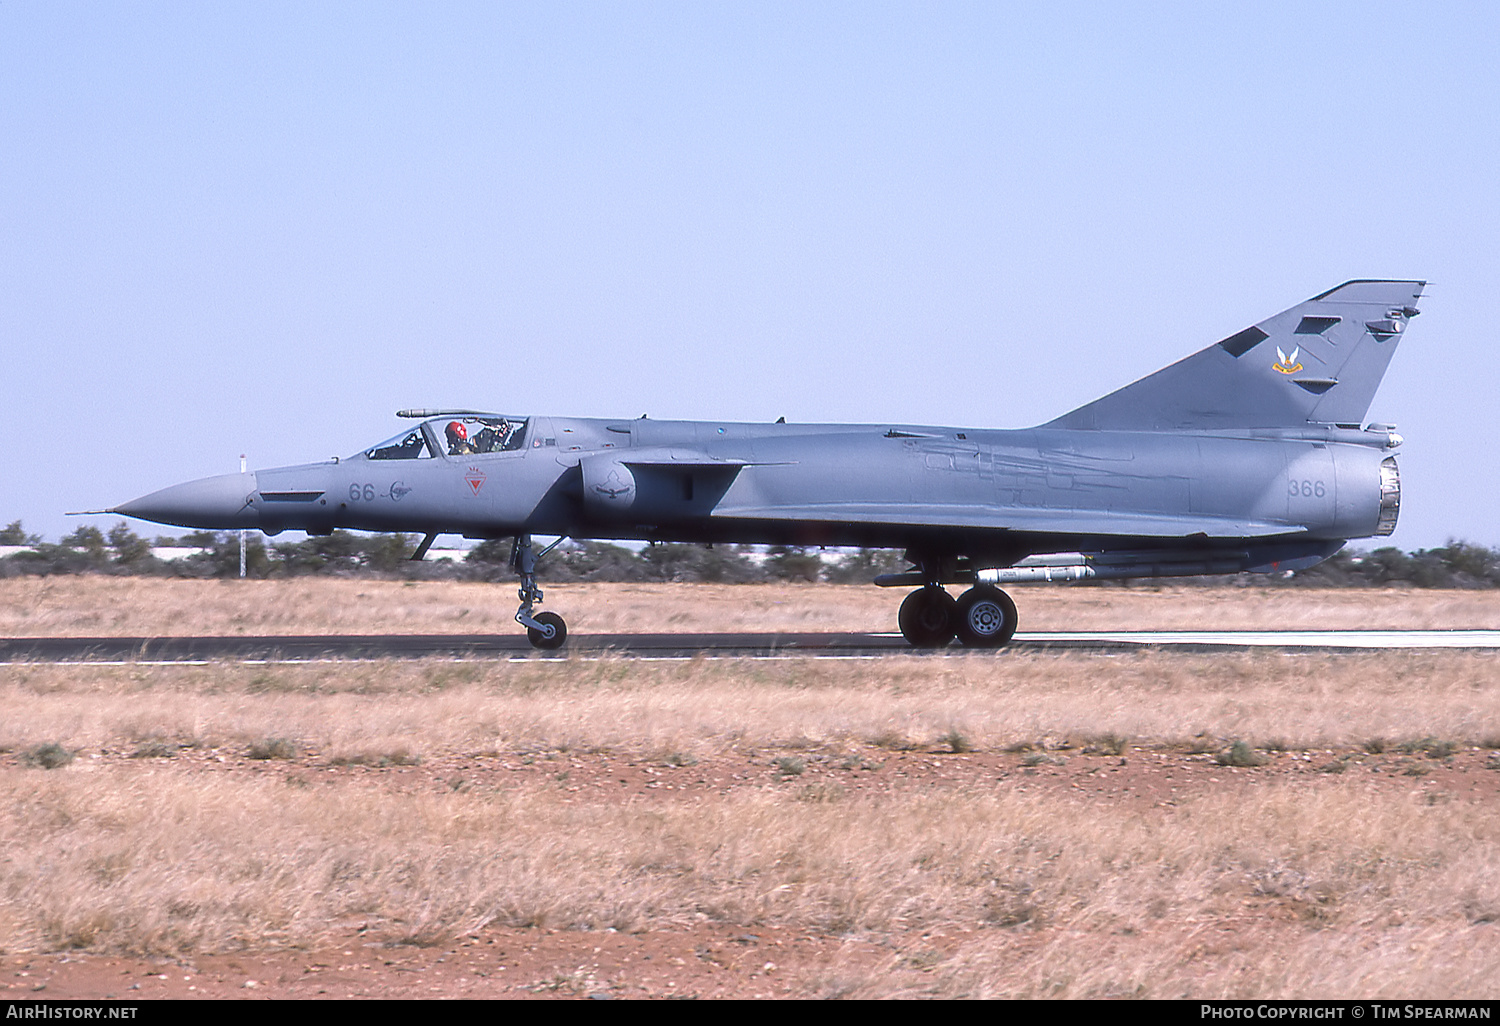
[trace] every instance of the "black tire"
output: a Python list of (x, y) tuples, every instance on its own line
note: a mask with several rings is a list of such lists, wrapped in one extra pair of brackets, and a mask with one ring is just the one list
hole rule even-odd
[(959, 598), (955, 615), (955, 631), (960, 642), (966, 646), (978, 648), (1000, 648), (1010, 641), (1017, 627), (1018, 617), (1016, 606), (1009, 596), (1000, 589), (981, 585), (970, 589)]
[(553, 650), (561, 647), (566, 640), (567, 632), (565, 621), (560, 615), (550, 611), (542, 611), (533, 617), (536, 621), (554, 629), (551, 637), (547, 637), (545, 633), (535, 628), (527, 628), (528, 640), (533, 647), (544, 650)]
[(954, 638), (957, 620), (955, 599), (941, 587), (923, 587), (909, 594), (902, 604), (898, 614), (898, 623), (901, 633), (912, 646), (920, 648), (936, 648), (947, 644)]

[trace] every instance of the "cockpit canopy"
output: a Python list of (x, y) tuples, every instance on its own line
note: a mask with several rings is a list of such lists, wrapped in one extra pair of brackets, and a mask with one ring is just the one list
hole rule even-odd
[(364, 451), (363, 455), (372, 460), (431, 459), (434, 455), (461, 456), (492, 454), (520, 450), (524, 444), (527, 425), (527, 419), (498, 415), (454, 415), (431, 419), (390, 439)]
[(430, 458), (432, 454), (427, 440), (420, 428), (414, 428), (365, 451), (364, 455), (373, 460), (388, 460)]

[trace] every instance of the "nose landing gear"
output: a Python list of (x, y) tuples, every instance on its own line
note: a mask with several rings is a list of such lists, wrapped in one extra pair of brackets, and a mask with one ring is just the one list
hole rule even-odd
[(566, 640), (567, 632), (565, 621), (561, 616), (548, 610), (533, 614), (534, 605), (542, 601), (544, 592), (536, 585), (535, 570), (536, 560), (564, 539), (559, 538), (540, 553), (533, 553), (530, 535), (518, 535), (515, 541), (511, 557), (511, 564), (521, 578), (521, 584), (517, 594), (521, 604), (515, 616), (516, 621), (526, 627), (528, 639), (533, 647), (544, 650), (553, 650), (561, 647)]
[(985, 585), (972, 587), (956, 600), (938, 584), (932, 583), (910, 593), (900, 606), (898, 622), (902, 635), (916, 648), (935, 648), (945, 646), (956, 636), (964, 646), (974, 648), (999, 648), (1009, 642), (1017, 627), (1018, 617), (1015, 604), (1003, 590)]

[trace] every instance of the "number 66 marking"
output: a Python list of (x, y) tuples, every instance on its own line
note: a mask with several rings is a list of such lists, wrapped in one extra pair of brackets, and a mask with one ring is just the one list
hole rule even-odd
[(1321, 498), (1325, 496), (1326, 491), (1324, 482), (1307, 479), (1299, 480), (1292, 478), (1289, 482), (1288, 497), (1312, 497)]
[(352, 501), (372, 501), (376, 496), (375, 490), (373, 484), (367, 483), (362, 485), (355, 483), (351, 483), (349, 487), (349, 499)]

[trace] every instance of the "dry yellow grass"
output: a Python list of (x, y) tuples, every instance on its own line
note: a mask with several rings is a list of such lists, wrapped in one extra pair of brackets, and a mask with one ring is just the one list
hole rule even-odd
[(769, 746), (866, 744), (880, 738), (927, 745), (955, 729), (980, 751), (1117, 734), (1154, 745), (1192, 745), (1196, 739), (1238, 738), (1299, 748), (1361, 745), (1376, 738), (1396, 743), (1430, 736), (1473, 745), (1500, 737), (1500, 656), (1479, 652), (1365, 652), (1361, 653), (1135, 654), (1120, 655), (1025, 653), (925, 659), (640, 662), (627, 658), (459, 663), (444, 661), (212, 666), (61, 666), (37, 664), (0, 668), (0, 747), (17, 750), (53, 741), (84, 748), (117, 747), (153, 736), (237, 746), (270, 736), (290, 737), (323, 751), (403, 745), (420, 755), (480, 748), (711, 751), (733, 742)]
[[(1016, 757), (995, 754), (1020, 743), (1055, 746), (1123, 734), (1132, 768), (1184, 748), (1244, 738), (1258, 744), (1353, 749), (1430, 737), (1467, 745), (1500, 739), (1500, 656), (1469, 652), (1186, 654), (1026, 653), (923, 659), (646, 662), (609, 658), (458, 663), (444, 660), (257, 666), (0, 666), (0, 949), (193, 952), (308, 946), (364, 928), (364, 937), (387, 942), (433, 943), (494, 925), (666, 930), (703, 921), (891, 938), (890, 963), (800, 981), (803, 994), (941, 996), (1390, 997), (1492, 996), (1500, 976), (1500, 820), (1493, 789), (1432, 787), (1401, 774), (1217, 772), (1212, 784), (1183, 789), (1170, 801), (1018, 786)], [(162, 633), (152, 616), (175, 617), (178, 633), (270, 632), (262, 609), (300, 605), (319, 627), (287, 619), (283, 629), (436, 630), (457, 600), (486, 595), (495, 629), (511, 630), (506, 589), (369, 583), (4, 582), (36, 633)], [(624, 621), (682, 615), (678, 629), (856, 629), (870, 589), (580, 588), (558, 604), (615, 630)], [(1349, 622), (1381, 608), (1374, 593), (1028, 591), (1050, 614), (1115, 627), (1201, 625), (1205, 600), (1219, 619), (1246, 626), (1391, 626), (1391, 621)], [(568, 771), (677, 757), (755, 775), (675, 798), (568, 785)], [(825, 768), (846, 753), (877, 760), (903, 744), (937, 747), (960, 734), (979, 754), (951, 761), (980, 769), (860, 790)], [(1494, 626), (1486, 596), (1401, 593), (1420, 626)], [(24, 767), (16, 753), (53, 741), (78, 755), (55, 770)], [(271, 739), (287, 739), (297, 759), (248, 762), (246, 751)], [(778, 780), (775, 757), (826, 759), (804, 777)], [(421, 760), (381, 772), (342, 763)], [(190, 744), (175, 758), (128, 758)], [(1009, 758), (1005, 779), (981, 771)]]
[[(81, 576), (0, 580), (0, 636), (146, 636), (359, 633), (514, 633), (514, 585), (307, 578), (284, 581), (189, 581)], [(1252, 588), (1039, 586), (1014, 589), (1024, 630), (1500, 628), (1500, 591), (1342, 590)], [(564, 613), (574, 633), (758, 631), (892, 631), (902, 592), (865, 586), (791, 585), (548, 584), (546, 607)]]
[[(209, 774), (189, 778), (138, 765), (129, 771), (12, 776), (3, 783), (3, 830), (9, 841), (0, 890), (16, 931), (6, 943), (172, 952), (296, 946), (357, 927), (375, 940), (429, 944), (498, 924), (587, 929), (662, 929), (702, 921), (788, 924), (805, 931), (948, 934), (963, 943), (903, 952), (942, 971), (920, 987), (977, 996), (1396, 996), (1492, 993), (1500, 950), (1493, 935), (1500, 902), (1495, 860), (1500, 818), (1469, 806), (1283, 784), (1198, 797), (1169, 808), (1120, 812), (1075, 800), (1021, 795), (999, 788), (982, 794), (908, 793), (830, 802), (803, 802), (791, 791), (740, 792), (720, 802), (637, 806), (570, 800), (562, 790), (417, 794)], [(868, 976), (842, 982), (848, 991), (876, 995), (914, 985), (898, 977)]]

